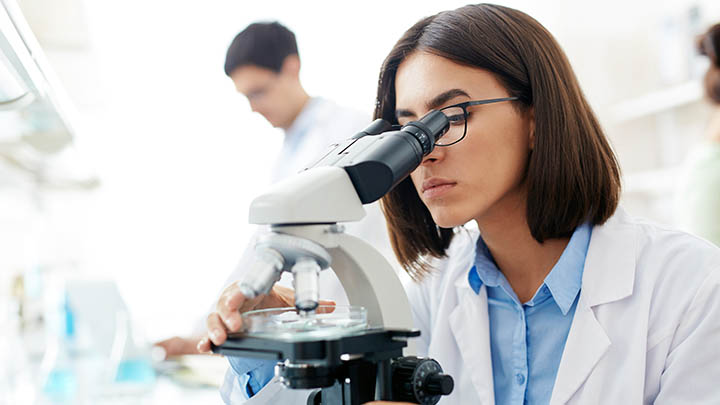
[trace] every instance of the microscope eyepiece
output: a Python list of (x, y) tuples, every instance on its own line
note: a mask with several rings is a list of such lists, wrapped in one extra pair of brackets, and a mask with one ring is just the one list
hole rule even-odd
[(423, 156), (429, 154), (433, 149), (436, 141), (442, 137), (447, 131), (449, 127), (449, 121), (445, 114), (437, 110), (433, 110), (417, 121), (412, 121), (403, 126), (401, 130), (411, 133), (417, 140), (420, 144), (423, 152)]
[(334, 146), (330, 151), (309, 167), (330, 166), (343, 167), (348, 174), (362, 203), (367, 204), (377, 200), (386, 194), (421, 164), (423, 157), (429, 154), (435, 147), (435, 142), (445, 134), (450, 125), (447, 116), (439, 110), (433, 110), (418, 120), (410, 122), (398, 130), (391, 130), (391, 126), (387, 121), (379, 119), (351, 138)]

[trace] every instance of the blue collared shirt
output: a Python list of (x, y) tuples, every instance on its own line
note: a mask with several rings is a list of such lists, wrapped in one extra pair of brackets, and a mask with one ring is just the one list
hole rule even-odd
[[(238, 379), (236, 383), (241, 387), (241, 395), (244, 399), (248, 399), (253, 396), (263, 388), (274, 376), (274, 368), (276, 361), (237, 357), (228, 357), (228, 360), (235, 375)], [(235, 389), (235, 384), (225, 384), (221, 389), (221, 393), (224, 397), (231, 398), (230, 392)], [(231, 403), (227, 400), (226, 403)]]
[(549, 403), (560, 362), (572, 321), (581, 287), (582, 274), (592, 229), (591, 224), (585, 223), (576, 229), (561, 256), (531, 300), (522, 304), (507, 280), (498, 268), (481, 237), (477, 242), (475, 264), (469, 273), (469, 284), (477, 294), (484, 283), (487, 290), (495, 400), (499, 404), (544, 404)]

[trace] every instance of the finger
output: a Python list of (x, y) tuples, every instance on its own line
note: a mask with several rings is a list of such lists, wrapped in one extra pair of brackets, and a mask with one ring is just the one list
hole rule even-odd
[(210, 341), (216, 345), (219, 345), (225, 342), (227, 338), (226, 328), (223, 321), (218, 313), (213, 313), (209, 315), (207, 320), (208, 334)]
[(334, 312), (336, 306), (336, 302), (335, 301), (327, 300), (321, 300), (318, 302), (319, 306), (316, 311), (316, 313), (330, 313)]
[(198, 342), (197, 347), (198, 352), (202, 353), (206, 353), (211, 352), (211, 346), (210, 341), (208, 336), (205, 336)]
[(246, 300), (245, 296), (241, 291), (238, 283), (232, 283), (224, 292), (219, 305), (223, 304), (222, 305), (231, 311), (238, 311)]
[(274, 285), (267, 297), (260, 305), (261, 308), (269, 308), (294, 307), (294, 290), (290, 288), (278, 285)]
[(246, 299), (245, 301), (238, 310), (241, 314), (248, 311), (255, 309), (259, 307), (263, 301), (267, 299), (267, 295), (263, 294), (264, 295), (259, 295), (254, 298), (250, 299)]
[(235, 283), (225, 290), (218, 301), (216, 308), (217, 308), (217, 312), (228, 329), (233, 332), (239, 330), (242, 323), (239, 310), (241, 306), (245, 303), (246, 297), (241, 293), (238, 285)]

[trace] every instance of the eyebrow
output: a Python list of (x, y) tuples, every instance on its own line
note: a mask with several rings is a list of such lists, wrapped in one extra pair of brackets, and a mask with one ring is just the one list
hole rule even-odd
[[(470, 97), (465, 91), (461, 89), (455, 88), (456, 89), (451, 89), (439, 94), (429, 101), (426, 105), (427, 110), (435, 109), (441, 105), (452, 99), (461, 96)], [(416, 114), (407, 109), (396, 109), (396, 118), (407, 117), (412, 117)]]

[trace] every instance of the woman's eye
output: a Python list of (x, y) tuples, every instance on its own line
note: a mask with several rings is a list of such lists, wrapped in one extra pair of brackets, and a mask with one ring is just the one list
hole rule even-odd
[(456, 125), (463, 124), (465, 119), (464, 115), (460, 114), (456, 115), (452, 115), (448, 116), (447, 117), (451, 125)]

